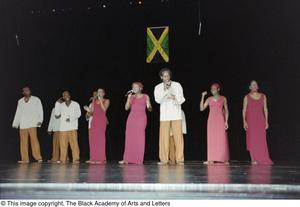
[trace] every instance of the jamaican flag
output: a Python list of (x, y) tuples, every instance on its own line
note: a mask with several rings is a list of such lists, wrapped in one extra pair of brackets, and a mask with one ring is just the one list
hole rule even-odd
[(169, 27), (167, 26), (162, 26), (158, 27), (147, 27), (147, 55), (146, 62), (149, 63), (169, 62)]

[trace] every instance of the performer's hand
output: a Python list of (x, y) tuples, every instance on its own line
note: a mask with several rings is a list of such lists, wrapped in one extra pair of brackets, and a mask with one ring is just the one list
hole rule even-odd
[(228, 122), (225, 122), (225, 130), (228, 130), (229, 127)]
[(246, 123), (245, 121), (243, 125), (245, 126), (243, 126), (245, 131), (247, 131), (248, 127), (247, 121)]
[(18, 129), (18, 126), (15, 125), (11, 126), (15, 129)]
[(175, 95), (171, 94), (168, 96), (168, 100), (169, 99), (175, 100)]
[(56, 101), (59, 103), (63, 103), (63, 98), (61, 97)]
[(90, 108), (89, 107), (85, 105), (84, 107), (83, 107), (85, 111), (90, 112)]
[(52, 131), (48, 131), (48, 134), (51, 136), (52, 135)]
[(202, 92), (202, 97), (205, 97), (207, 95), (207, 91), (203, 91), (205, 92)]
[(269, 123), (267, 121), (266, 124), (265, 129), (267, 130), (269, 127)]
[(38, 122), (37, 125), (37, 127), (41, 127), (42, 123), (40, 122)]
[(127, 97), (129, 100), (133, 94), (134, 93), (129, 93)]

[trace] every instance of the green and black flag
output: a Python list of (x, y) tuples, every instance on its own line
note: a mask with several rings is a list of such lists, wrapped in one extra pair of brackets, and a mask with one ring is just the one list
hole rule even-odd
[(147, 55), (146, 62), (148, 63), (152, 63), (169, 62), (169, 27), (167, 26), (161, 26), (159, 27), (147, 27)]

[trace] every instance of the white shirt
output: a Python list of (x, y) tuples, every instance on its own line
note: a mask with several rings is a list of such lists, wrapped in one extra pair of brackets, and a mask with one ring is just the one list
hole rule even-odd
[(56, 118), (55, 115), (55, 108), (52, 109), (52, 110), (50, 119), (48, 127), (48, 132), (56, 132), (60, 131), (60, 120), (61, 120), (60, 118)]
[[(182, 119), (181, 104), (184, 103), (185, 99), (183, 95), (183, 90), (181, 85), (177, 82), (171, 81), (171, 85), (168, 89), (164, 89), (164, 83), (161, 83), (156, 86), (154, 92), (155, 101), (159, 104), (160, 104), (160, 121), (180, 120)], [(175, 97), (175, 100), (168, 98), (172, 95), (176, 96)]]
[(40, 122), (41, 124), (43, 121), (43, 109), (42, 104), (39, 98), (34, 96), (30, 96), (28, 102), (25, 102), (25, 98), (24, 97), (20, 99), (19, 99), (16, 112), (15, 115), (12, 126), (16, 128), (25, 129), (36, 127), (39, 127), (36, 125)]
[[(81, 115), (81, 112), (80, 107), (78, 103), (74, 101), (71, 101), (70, 105), (68, 107), (65, 102), (62, 103), (56, 102), (55, 107), (55, 116), (60, 116), (60, 131), (66, 131), (77, 130), (78, 128), (78, 119)], [(65, 120), (70, 119), (69, 123)]]

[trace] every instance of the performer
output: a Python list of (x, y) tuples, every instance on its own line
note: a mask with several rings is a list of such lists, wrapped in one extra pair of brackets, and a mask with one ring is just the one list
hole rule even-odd
[(56, 118), (55, 115), (55, 108), (52, 109), (52, 110), (50, 119), (48, 127), (48, 134), (53, 136), (53, 143), (52, 158), (48, 162), (52, 163), (56, 163), (59, 162), (60, 154), (60, 148), (59, 141), (60, 143), (59, 136), (60, 118)]
[[(169, 154), (169, 163), (172, 164), (176, 164), (176, 159), (175, 154), (176, 156), (175, 149), (176, 151), (175, 146), (174, 140), (172, 127), (170, 130), (170, 141), (169, 146), (170, 144), (169, 149), (170, 147)], [(186, 120), (184, 111), (182, 109), (182, 131), (184, 135), (187, 134)]]
[(64, 164), (65, 162), (66, 164), (68, 147), (70, 145), (72, 152), (72, 156), (73, 162), (74, 164), (78, 164), (80, 159), (79, 156), (79, 150), (77, 134), (78, 126), (78, 120), (81, 115), (81, 112), (79, 104), (75, 101), (71, 100), (71, 96), (69, 91), (64, 91), (63, 93), (63, 97), (58, 100), (55, 105), (55, 114), (56, 118), (60, 118), (60, 144), (59, 142), (60, 148), (60, 163)]
[(105, 98), (105, 90), (101, 88), (97, 90), (97, 99), (93, 101), (91, 107), (85, 106), (84, 107), (84, 108), (88, 113), (90, 116), (94, 116), (91, 122), (90, 137), (89, 143), (90, 147), (90, 160), (86, 162), (93, 164), (102, 164), (106, 162), (106, 133), (107, 121), (106, 112), (110, 104), (110, 100)]
[(250, 84), (250, 93), (244, 97), (243, 108), (243, 116), (244, 128), (246, 131), (246, 139), (247, 149), (250, 153), (252, 164), (271, 164), (273, 163), (269, 156), (269, 154), (266, 137), (266, 131), (269, 127), (268, 119), (268, 115), (267, 98), (265, 94), (257, 92), (259, 88), (257, 82), (253, 80)]
[(160, 165), (164, 165), (168, 164), (169, 156), (170, 128), (172, 128), (173, 132), (175, 147), (176, 156), (176, 164), (184, 164), (184, 146), (182, 130), (182, 119), (181, 104), (184, 103), (185, 99), (183, 95), (183, 90), (181, 84), (177, 82), (171, 80), (172, 74), (171, 70), (167, 68), (163, 68), (159, 73), (162, 82), (155, 87), (154, 92), (155, 100), (160, 106), (160, 124), (159, 147), (159, 154), (160, 162), (157, 163)]
[(212, 96), (208, 97), (204, 103), (204, 97), (208, 94), (206, 91), (202, 93), (202, 96), (200, 104), (200, 111), (203, 111), (209, 106), (210, 109), (207, 126), (207, 161), (203, 164), (213, 164), (217, 162), (221, 162), (227, 164), (229, 163), (229, 153), (227, 135), (226, 131), (228, 128), (228, 123), (229, 113), (228, 108), (227, 101), (226, 97), (220, 95), (220, 84), (214, 83), (211, 87)]
[(145, 145), (145, 131), (147, 123), (146, 107), (150, 111), (152, 111), (152, 107), (150, 101), (149, 95), (142, 93), (143, 88), (143, 84), (140, 82), (134, 82), (132, 85), (132, 93), (129, 94), (125, 105), (125, 110), (130, 110), (126, 125), (125, 142), (125, 150), (122, 161), (119, 161), (119, 164), (126, 164), (130, 163), (137, 164), (143, 164), (144, 159)]
[(42, 162), (42, 157), (40, 151), (40, 147), (37, 135), (37, 127), (41, 127), (43, 120), (43, 109), (42, 104), (39, 98), (31, 95), (31, 89), (27, 86), (22, 89), (23, 94), (23, 98), (19, 99), (14, 119), (12, 125), (13, 128), (19, 128), (20, 134), (20, 148), (21, 160), (17, 163), (29, 163), (28, 142), (28, 137), (30, 137), (31, 148), (32, 150), (32, 155), (35, 160), (40, 163)]

